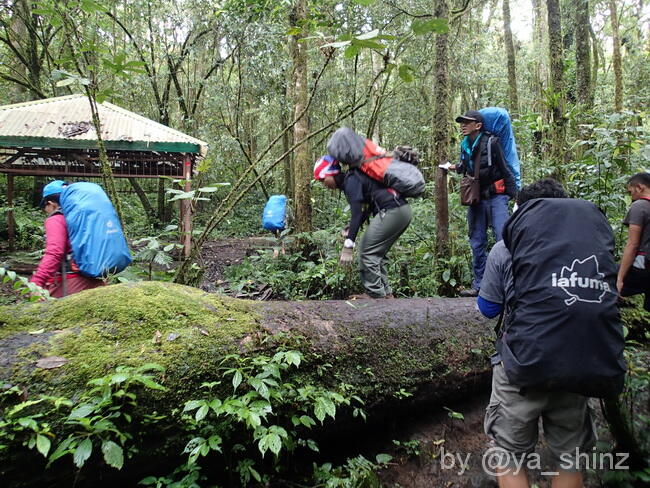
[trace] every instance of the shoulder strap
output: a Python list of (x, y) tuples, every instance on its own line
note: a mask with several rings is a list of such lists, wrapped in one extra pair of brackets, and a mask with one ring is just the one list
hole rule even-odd
[(492, 166), (492, 142), (494, 138), (491, 134), (487, 140), (487, 152), (488, 166)]
[(381, 155), (377, 155), (361, 161), (358, 165), (358, 166), (354, 165), (350, 165), (350, 167), (359, 167), (364, 164), (378, 159), (382, 159), (388, 157), (393, 157), (393, 153), (392, 152), (388, 152)]
[(474, 164), (474, 178), (478, 180), (479, 179), (480, 169), (480, 158), (481, 154), (480, 143), (479, 146), (476, 151), (473, 162)]

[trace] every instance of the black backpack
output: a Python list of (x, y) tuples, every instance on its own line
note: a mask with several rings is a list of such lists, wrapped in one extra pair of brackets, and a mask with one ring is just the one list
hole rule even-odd
[(623, 358), (624, 338), (617, 302), (616, 275), (613, 233), (603, 213), (593, 204), (584, 200), (551, 198), (529, 200), (511, 216), (504, 226), (504, 243), (511, 253), (514, 297), (507, 305), (507, 316), (503, 333), (497, 345), (508, 379), (512, 384), (526, 388), (567, 391), (594, 397), (604, 397), (619, 394), (624, 387), (625, 363)]

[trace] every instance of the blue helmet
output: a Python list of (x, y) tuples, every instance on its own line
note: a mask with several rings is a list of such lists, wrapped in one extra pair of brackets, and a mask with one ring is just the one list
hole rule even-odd
[(40, 204), (42, 208), (46, 202), (46, 198), (53, 195), (60, 194), (67, 185), (68, 184), (61, 180), (56, 180), (51, 182), (44, 186), (42, 194), (42, 198)]

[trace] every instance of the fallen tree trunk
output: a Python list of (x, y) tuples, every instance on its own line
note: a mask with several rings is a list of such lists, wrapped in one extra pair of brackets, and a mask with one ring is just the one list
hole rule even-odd
[[(24, 399), (43, 394), (77, 398), (91, 379), (104, 376), (119, 366), (137, 366), (147, 363), (159, 363), (166, 370), (158, 379), (168, 391), (144, 390), (138, 393), (138, 405), (171, 420), (163, 427), (158, 424), (150, 429), (165, 432), (166, 440), (175, 434), (177, 418), (173, 415), (188, 400), (201, 397), (201, 383), (223, 379), (222, 358), (233, 353), (241, 356), (272, 355), (277, 350), (300, 350), (305, 358), (299, 374), (332, 389), (344, 383), (363, 401), (371, 419), (394, 414), (398, 408), (419, 403), (449, 401), (487, 386), (490, 372), (488, 357), (492, 348), (493, 330), (479, 315), (472, 299), (428, 299), (292, 302), (249, 302), (205, 293), (198, 289), (158, 282), (124, 284), (91, 290), (57, 301), (0, 308), (0, 383), (7, 385), (19, 385), (24, 391)], [(36, 486), (34, 473), (5, 455), (4, 462), (0, 461), (0, 476), (12, 482), (12, 486)], [(232, 391), (229, 377), (219, 388)], [(336, 421), (324, 424), (324, 430), (336, 428)], [(148, 429), (145, 423), (135, 423), (138, 429)]]

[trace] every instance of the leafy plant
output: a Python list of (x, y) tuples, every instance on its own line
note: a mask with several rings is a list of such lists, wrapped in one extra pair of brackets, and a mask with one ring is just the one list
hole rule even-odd
[(15, 272), (0, 266), (0, 278), (2, 278), (2, 283), (9, 283), (13, 282), (13, 289), (21, 296), (26, 296), (29, 301), (48, 300), (52, 299), (50, 296), (49, 291), (40, 287), (26, 278), (18, 275)]
[[(76, 468), (82, 468), (91, 456), (95, 448), (99, 448), (107, 465), (120, 470), (123, 466), (127, 444), (134, 437), (125, 429), (133, 420), (133, 411), (138, 406), (137, 397), (133, 390), (139, 387), (163, 391), (165, 388), (155, 381), (150, 372), (162, 372), (163, 368), (155, 364), (146, 364), (137, 368), (117, 367), (113, 373), (87, 382), (90, 389), (83, 392), (77, 401), (66, 398), (42, 395), (30, 400), (20, 401), (24, 393), (16, 385), (0, 391), (0, 405), (3, 409), (0, 413), (0, 451), (8, 449), (19, 442), (30, 449), (35, 449), (51, 463), (64, 456), (71, 455)], [(157, 422), (161, 417), (145, 414), (145, 421)], [(65, 431), (69, 432), (63, 440), (59, 441)], [(52, 426), (56, 419), (56, 429)]]
[(360, 283), (355, 277), (357, 271), (341, 267), (338, 262), (338, 233), (330, 230), (296, 235), (295, 240), (301, 241), (309, 254), (308, 258), (299, 250), (289, 247), (286, 254), (275, 255), (273, 251), (260, 251), (255, 255), (249, 257), (239, 265), (225, 269), (230, 291), (244, 295), (256, 291), (261, 287), (267, 285), (273, 290), (273, 297), (281, 299), (314, 299), (343, 298), (354, 292), (359, 291)]
[(420, 455), (421, 449), (421, 445), (420, 441), (416, 439), (405, 441), (393, 440), (393, 444), (395, 445), (398, 452), (403, 453), (406, 457), (411, 458), (416, 458)]
[(448, 412), (448, 416), (453, 419), (464, 420), (464, 415), (461, 413), (453, 410), (447, 407), (442, 407)]
[(330, 462), (319, 466), (314, 464), (314, 480), (317, 484), (316, 487), (336, 488), (379, 488), (381, 484), (376, 472), (384, 467), (391, 461), (392, 457), (386, 454), (378, 454), (375, 462), (370, 461), (361, 455), (354, 458), (348, 459), (345, 465), (334, 467)]
[[(270, 452), (276, 461), (281, 454), (288, 454), (301, 447), (318, 452), (318, 447), (314, 441), (303, 435), (318, 423), (324, 423), (328, 417), (335, 418), (338, 408), (343, 406), (350, 407), (357, 405), (353, 414), (362, 415), (360, 398), (350, 392), (349, 386), (341, 387), (339, 391), (334, 391), (299, 380), (297, 376), (291, 376), (303, 362), (303, 356), (299, 351), (281, 350), (270, 356), (242, 357), (238, 355), (229, 355), (223, 359), (222, 375), (232, 389), (231, 395), (221, 396), (209, 395), (205, 398), (188, 401), (183, 408), (190, 431), (197, 433), (187, 444), (184, 451), (188, 456), (188, 465), (193, 465), (201, 458), (211, 455), (221, 456), (225, 453), (242, 452), (234, 469), (240, 476), (244, 485), (250, 479), (261, 481), (263, 476), (257, 466), (256, 457), (265, 458)], [(203, 383), (202, 388), (210, 392), (223, 382)], [(242, 446), (254, 445), (258, 454)]]
[(169, 242), (169, 240), (178, 241), (177, 235), (178, 225), (168, 225), (162, 232), (155, 236), (149, 237), (144, 237), (133, 241), (134, 247), (145, 243), (145, 246), (139, 249), (135, 255), (134, 260), (147, 263), (148, 267), (148, 278), (151, 282), (153, 278), (153, 265), (155, 264), (162, 267), (167, 268), (173, 263), (173, 258), (171, 252), (182, 248), (182, 245), (177, 242)]
[(125, 367), (117, 367), (114, 373), (87, 382), (92, 388), (86, 392), (72, 410), (65, 421), (66, 425), (73, 427), (74, 431), (58, 445), (49, 458), (50, 463), (71, 453), (76, 468), (81, 468), (91, 456), (95, 447), (100, 447), (105, 462), (113, 468), (121, 469), (124, 463), (124, 448), (127, 442), (132, 439), (132, 435), (123, 429), (133, 421), (132, 412), (137, 406), (137, 396), (130, 389), (138, 387), (164, 391), (164, 387), (155, 381), (149, 372), (161, 372), (165, 370), (160, 366), (155, 364), (146, 364), (137, 368)]
[(37, 399), (25, 401), (12, 405), (13, 401), (21, 398), (23, 394), (22, 390), (15, 385), (0, 392), (0, 405), (9, 404), (0, 414), (0, 452), (9, 449), (12, 444), (19, 442), (31, 449), (36, 448), (39, 453), (45, 457), (49, 454), (52, 445), (52, 441), (55, 437), (50, 424), (47, 419), (50, 414), (61, 409), (72, 405), (72, 401), (60, 397), (42, 396)]

